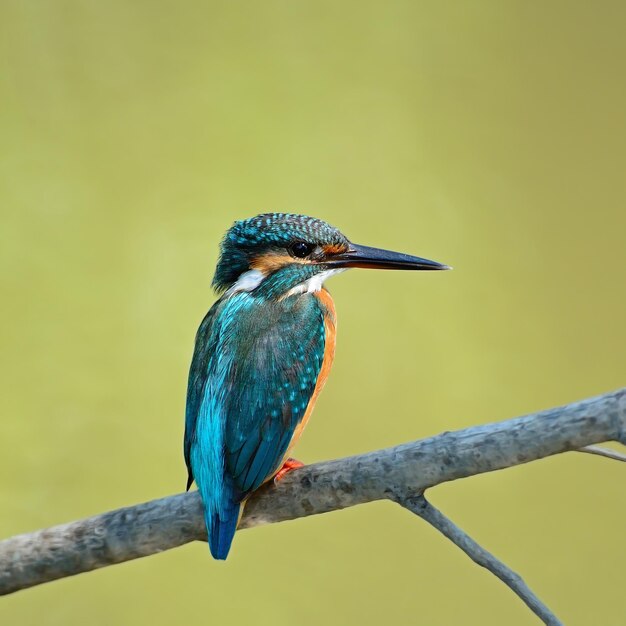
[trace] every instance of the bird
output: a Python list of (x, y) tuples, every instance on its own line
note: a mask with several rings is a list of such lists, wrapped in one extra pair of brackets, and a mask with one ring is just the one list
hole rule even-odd
[(210, 552), (216, 560), (226, 560), (247, 498), (266, 482), (281, 479), (286, 473), (303, 464), (289, 455), (300, 437), (329, 374), (335, 353), (336, 315), (333, 301), (324, 283), (330, 277), (350, 268), (412, 270), (447, 270), (449, 266), (427, 259), (352, 243), (342, 232), (321, 219), (290, 213), (265, 213), (234, 223), (223, 238), (212, 285), (219, 296), (198, 327), (189, 374), (185, 417), (184, 456), (188, 472), (187, 491), (195, 480), (202, 502)]

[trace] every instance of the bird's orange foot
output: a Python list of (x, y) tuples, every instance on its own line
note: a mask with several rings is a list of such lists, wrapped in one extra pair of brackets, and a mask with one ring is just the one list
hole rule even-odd
[(288, 458), (284, 463), (281, 469), (277, 473), (274, 477), (274, 482), (275, 484), (284, 478), (286, 474), (295, 469), (304, 466), (302, 462), (292, 458)]

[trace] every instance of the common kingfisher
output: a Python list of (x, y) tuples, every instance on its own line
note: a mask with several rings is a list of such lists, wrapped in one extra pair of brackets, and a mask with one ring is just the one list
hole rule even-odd
[(335, 352), (336, 316), (332, 298), (323, 285), (326, 278), (350, 268), (367, 268), (413, 270), (445, 270), (448, 266), (422, 258), (351, 243), (339, 230), (319, 219), (297, 214), (268, 213), (234, 223), (221, 242), (220, 254), (212, 284), (220, 296), (204, 318), (198, 330), (189, 375), (184, 443), (184, 454), (188, 472), (187, 490), (195, 479), (202, 500), (210, 550), (215, 559), (226, 559), (247, 497), (266, 482), (280, 477), (301, 464), (289, 455), (301, 435), (329, 373)]

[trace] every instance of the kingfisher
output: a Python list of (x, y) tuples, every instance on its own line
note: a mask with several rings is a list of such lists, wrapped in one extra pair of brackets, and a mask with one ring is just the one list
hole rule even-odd
[(184, 443), (184, 455), (188, 473), (187, 491), (195, 479), (201, 497), (210, 550), (214, 559), (226, 560), (247, 498), (265, 482), (281, 479), (287, 472), (303, 464), (289, 456), (306, 425), (330, 371), (335, 352), (336, 316), (333, 300), (324, 285), (326, 279), (349, 268), (413, 270), (444, 270), (450, 267), (432, 260), (351, 243), (340, 231), (324, 221), (303, 215), (280, 213), (266, 213), (234, 223), (221, 242), (219, 258), (212, 284), (219, 296), (198, 327), (188, 383)]

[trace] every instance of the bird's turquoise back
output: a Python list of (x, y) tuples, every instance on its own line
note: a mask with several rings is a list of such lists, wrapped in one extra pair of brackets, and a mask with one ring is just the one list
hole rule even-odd
[(186, 417), (185, 456), (191, 480), (196, 480), (204, 505), (209, 542), (213, 556), (220, 559), (226, 558), (237, 525), (241, 502), (279, 469), (297, 427), (306, 411), (314, 391), (324, 357), (325, 343), (325, 306), (314, 294), (300, 294), (279, 299), (258, 298), (245, 291), (221, 298), (211, 309), (199, 328), (190, 373)]

